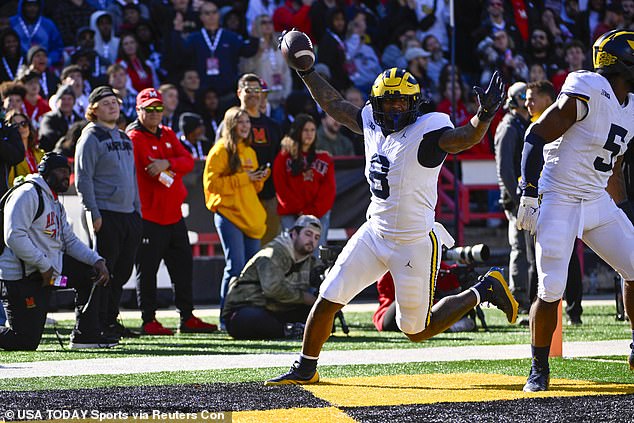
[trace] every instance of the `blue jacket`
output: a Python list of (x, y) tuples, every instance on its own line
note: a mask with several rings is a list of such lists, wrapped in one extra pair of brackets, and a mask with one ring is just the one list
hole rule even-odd
[[(243, 38), (239, 35), (229, 30), (222, 28), (221, 38), (216, 48), (214, 56), (219, 59), (219, 75), (207, 75), (207, 59), (213, 56), (202, 34), (203, 29), (190, 33), (186, 40), (177, 32), (172, 30), (172, 43), (175, 47), (175, 51), (183, 52), (182, 57), (191, 57), (192, 63), (200, 75), (201, 83), (201, 88), (213, 87), (220, 97), (235, 90), (237, 81), (240, 75), (238, 67), (240, 57), (252, 57), (258, 52), (259, 42), (257, 38)], [(210, 40), (213, 44), (214, 37), (210, 35)]]
[[(49, 63), (54, 64), (59, 63), (63, 57), (63, 50), (64, 46), (61, 35), (57, 27), (53, 21), (41, 15), (43, 7), (43, 0), (40, 0), (40, 15), (37, 21), (31, 25), (27, 24), (22, 17), (23, 0), (19, 0), (18, 7), (18, 14), (10, 17), (10, 26), (17, 32), (20, 39), (22, 52), (25, 56), (31, 46), (38, 45), (44, 47), (48, 52)], [(24, 27), (30, 32), (37, 28), (30, 38)]]

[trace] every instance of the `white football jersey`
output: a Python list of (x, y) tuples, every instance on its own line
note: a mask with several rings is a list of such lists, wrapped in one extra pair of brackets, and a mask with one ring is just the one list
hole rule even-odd
[(568, 74), (560, 95), (567, 95), (584, 101), (589, 108), (586, 117), (572, 125), (560, 138), (544, 146), (544, 166), (539, 182), (539, 192), (553, 191), (575, 196), (584, 199), (594, 198), (605, 190), (608, 179), (612, 174), (612, 168), (617, 158), (626, 152), (629, 141), (634, 137), (634, 95), (630, 93), (624, 107), (620, 104), (607, 79), (597, 73), (585, 71), (579, 71)]
[(423, 167), (418, 160), (418, 152), (420, 143), (426, 133), (448, 127), (454, 128), (449, 116), (443, 113), (428, 113), (421, 116), (412, 124), (400, 131), (392, 133), (385, 137), (380, 128), (374, 121), (371, 107), (368, 103), (361, 112), (365, 144), (365, 175), (370, 186), (371, 202), (367, 212), (367, 218), (372, 228), (383, 237), (404, 242), (416, 240), (428, 235), (434, 224), (438, 177), (442, 164), (432, 168)]

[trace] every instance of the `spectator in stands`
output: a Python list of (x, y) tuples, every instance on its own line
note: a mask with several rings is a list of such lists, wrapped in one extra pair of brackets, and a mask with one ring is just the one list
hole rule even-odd
[(524, 135), (530, 123), (530, 117), (526, 105), (526, 82), (517, 82), (509, 87), (505, 107), (507, 111), (496, 130), (494, 140), (497, 177), (500, 190), (500, 203), (508, 221), (508, 240), (511, 250), (509, 260), (509, 287), (523, 310), (528, 312), (531, 302), (528, 286), (528, 277), (529, 267), (535, 264), (528, 261), (524, 233), (516, 228), (517, 213), (519, 205), (518, 180), (520, 176), (521, 153), (524, 143)]
[(217, 94), (213, 88), (206, 88), (201, 95), (201, 109), (203, 121), (205, 122), (205, 136), (210, 143), (211, 146), (216, 139), (219, 125), (222, 119), (220, 110), (219, 109), (219, 99)]
[(183, 53), (182, 57), (192, 58), (192, 63), (197, 70), (201, 79), (201, 86), (206, 88), (210, 86), (214, 88), (221, 98), (227, 96), (227, 100), (233, 97), (233, 91), (238, 75), (238, 64), (240, 57), (251, 57), (257, 53), (259, 41), (250, 37), (244, 39), (237, 34), (220, 26), (220, 19), (218, 6), (210, 1), (204, 1), (200, 9), (200, 19), (203, 25), (202, 30), (192, 33), (184, 41), (181, 35), (183, 30), (182, 22), (175, 21), (172, 37), (172, 47)]
[(48, 100), (52, 94), (56, 91), (60, 81), (56, 74), (49, 68), (48, 55), (45, 49), (40, 46), (34, 46), (29, 49), (27, 56), (26, 65), (40, 74), (40, 85), (41, 89), (40, 92), (43, 98)]
[(20, 69), (24, 63), (24, 56), (21, 51), (19, 36), (15, 30), (11, 28), (7, 28), (0, 33), (0, 55), (2, 58), (2, 66), (0, 68), (0, 82), (5, 81), (11, 81), (15, 80)]
[(244, 38), (248, 36), (246, 29), (246, 22), (244, 16), (244, 14), (241, 9), (242, 8), (240, 3), (235, 3), (234, 2), (235, 6), (229, 9), (222, 12), (222, 27), (235, 33)]
[(203, 333), (218, 330), (216, 325), (205, 323), (193, 315), (193, 297), (192, 292), (193, 270), (193, 259), (186, 226), (180, 209), (188, 193), (181, 178), (194, 169), (194, 160), (178, 140), (173, 130), (160, 124), (163, 106), (160, 93), (153, 88), (148, 88), (140, 92), (137, 97), (137, 120), (128, 126), (127, 133), (134, 146), (134, 153), (141, 205), (144, 242), (138, 248), (135, 261), (137, 298), (142, 314), (142, 333), (148, 335), (173, 335), (173, 331), (163, 326), (156, 318), (156, 302), (157, 274), (161, 260), (164, 260), (174, 289), (176, 307), (180, 314), (179, 332), (196, 332)]
[(273, 22), (270, 16), (260, 15), (253, 22), (251, 35), (260, 39), (259, 49), (256, 55), (250, 58), (243, 60), (241, 68), (244, 73), (254, 73), (260, 76), (268, 84), (268, 100), (271, 106), (271, 117), (278, 122), (283, 120), (284, 109), (283, 105), (286, 98), (291, 92), (293, 83), (289, 67), (287, 66), (281, 53), (277, 46), (279, 34), (273, 31)]
[(560, 58), (563, 54), (563, 48), (566, 43), (573, 39), (573, 33), (562, 22), (558, 14), (550, 7), (546, 7), (542, 13), (541, 20), (541, 24), (548, 34), (553, 43), (555, 54)]
[(164, 53), (161, 41), (152, 22), (146, 21), (142, 21), (135, 27), (135, 32), (139, 45), (141, 55), (148, 58), (149, 64), (156, 72), (160, 81), (164, 81), (168, 79), (169, 76), (168, 69), (163, 66), (163, 57)]
[[(409, 2), (405, 0), (388, 0), (385, 4), (386, 9), (385, 16), (380, 22), (380, 33), (383, 34), (383, 39), (377, 40), (379, 49), (385, 48), (388, 43), (396, 44), (405, 51), (404, 43), (396, 41), (399, 39), (404, 27), (413, 28), (414, 32), (418, 26), (418, 20), (415, 12), (413, 9), (415, 6), (413, 2)], [(403, 66), (398, 66), (396, 63), (389, 66), (405, 68)], [(387, 68), (387, 63), (382, 58), (382, 60)]]
[(75, 64), (83, 59), (88, 63), (82, 64), (82, 69), (85, 74), (85, 76), (91, 87), (95, 87), (107, 83), (107, 64), (95, 50), (95, 32), (89, 27), (82, 27), (78, 29), (76, 37), (76, 49), (66, 49), (70, 55), (69, 62)]
[[(447, 29), (449, 22), (449, 7), (448, 2), (435, 0), (415, 0), (414, 10), (418, 21), (418, 29), (419, 27), (418, 39), (422, 39), (429, 34), (434, 34), (438, 39), (442, 47), (443, 51), (449, 51), (449, 39)], [(433, 15), (433, 20), (431, 19)]]
[(150, 15), (148, 7), (144, 3), (137, 0), (117, 0), (109, 4), (106, 9), (108, 13), (112, 16), (112, 24), (114, 29), (116, 33), (122, 33), (122, 26), (124, 19), (124, 10), (129, 4), (133, 3), (137, 5), (142, 18), (148, 20), (150, 19)]
[(197, 94), (200, 87), (200, 79), (196, 69), (188, 69), (183, 72), (179, 85), (180, 85), (178, 105), (179, 103), (177, 115), (186, 112), (196, 113), (198, 111)]
[(271, 242), (264, 246), (246, 265), (238, 278), (232, 279), (222, 313), (229, 335), (236, 339), (256, 339), (301, 338), (306, 320), (312, 306), (316, 300), (316, 289), (311, 287), (311, 273), (315, 266), (315, 259), (312, 254), (317, 248), (321, 232), (321, 223), (315, 216), (305, 215), (297, 219), (290, 230), (279, 235)]
[(326, 151), (333, 156), (351, 156), (355, 154), (353, 145), (351, 140), (340, 132), (342, 125), (328, 114), (323, 112), (321, 120), (321, 124), (317, 130), (316, 137), (315, 149)]
[[(44, 329), (51, 291), (52, 279), (62, 275), (63, 257), (65, 253), (88, 265), (92, 265), (96, 274), (95, 283), (101, 285), (108, 283), (109, 275), (103, 258), (80, 241), (74, 233), (68, 221), (63, 204), (58, 199), (58, 194), (65, 192), (69, 187), (70, 167), (65, 157), (50, 152), (38, 165), (40, 173), (29, 178), (32, 183), (22, 184), (10, 197), (6, 205), (4, 215), (6, 223), (3, 242), (8, 246), (0, 257), (0, 275), (5, 293), (3, 302), (9, 318), (9, 327), (0, 327), (0, 348), (7, 350), (36, 350), (40, 342)], [(77, 339), (73, 340), (81, 345), (114, 346), (117, 342), (109, 343), (102, 339)], [(41, 200), (42, 213), (36, 214)]]
[(487, 37), (492, 38), (495, 32), (500, 30), (504, 30), (513, 42), (513, 45), (522, 52), (525, 44), (517, 27), (513, 18), (509, 16), (505, 16), (504, 9), (504, 0), (486, 0), (486, 16), (474, 33), (472, 34), (477, 44)]
[(597, 25), (593, 33), (592, 38), (593, 41), (606, 32), (618, 28), (623, 28), (624, 24), (623, 10), (621, 4), (613, 1), (605, 7), (605, 11), (601, 20)]
[(179, 102), (178, 91), (177, 87), (172, 84), (162, 84), (158, 90), (162, 96), (164, 108), (162, 123), (163, 125), (171, 128), (176, 131), (178, 128), (178, 116), (177, 111)]
[(118, 97), (122, 100), (121, 108), (121, 112), (126, 118), (129, 123), (135, 120), (137, 116), (136, 107), (136, 95), (134, 90), (129, 88), (131, 86), (129, 79), (127, 70), (119, 63), (114, 64), (109, 66), (107, 71), (108, 81), (109, 85), (116, 90)]
[(343, 10), (345, 10), (347, 6), (346, 1), (340, 0), (314, 0), (310, 6), (309, 16), (310, 22), (311, 35), (318, 43), (324, 36), (327, 29), (327, 19), (330, 12), (337, 8)]
[(205, 126), (202, 118), (198, 114), (186, 112), (179, 116), (180, 141), (183, 146), (192, 156), (196, 160), (205, 160), (208, 153), (211, 147), (211, 144), (207, 138), (205, 138)]
[(344, 13), (342, 9), (336, 8), (328, 12), (326, 21), (327, 27), (325, 34), (319, 42), (319, 48), (317, 52), (317, 61), (326, 64), (331, 72), (330, 82), (336, 89), (340, 91), (352, 85), (348, 71), (353, 65), (349, 53), (346, 48), (345, 40), (346, 30), (346, 22)]
[(121, 35), (117, 59), (117, 63), (121, 64), (127, 71), (132, 87), (135, 91), (139, 92), (147, 88), (154, 88), (159, 86), (158, 78), (154, 70), (140, 51), (138, 42), (134, 33), (127, 33)]
[(431, 53), (419, 47), (411, 47), (405, 53), (405, 57), (407, 64), (407, 70), (416, 78), (421, 88), (421, 95), (425, 98), (435, 102), (438, 98), (438, 87), (433, 84), (427, 73), (427, 67)]
[(552, 78), (552, 81), (555, 88), (556, 92), (560, 91), (567, 76), (571, 72), (587, 69), (585, 62), (586, 62), (586, 58), (583, 44), (578, 40), (572, 40), (565, 45), (563, 50), (564, 54), (564, 60), (568, 66), (564, 69), (560, 69)]
[(91, 91), (86, 117), (90, 122), (83, 130), (76, 147), (75, 166), (75, 182), (80, 201), (86, 213), (86, 219), (89, 231), (94, 237), (92, 241), (100, 255), (105, 258), (112, 280), (105, 290), (96, 288), (92, 294), (88, 291), (78, 290), (78, 304), (85, 304), (90, 295), (98, 297), (100, 306), (97, 311), (100, 320), (96, 320), (93, 314), (82, 313), (77, 320), (77, 325), (70, 337), (83, 336), (85, 331), (89, 333), (105, 333), (110, 336), (134, 335), (117, 322), (122, 288), (131, 275), (135, 255), (141, 240), (141, 213), (132, 143), (125, 133), (116, 127), (120, 114), (120, 101), (110, 86), (100, 86)]
[[(351, 140), (355, 155), (365, 155), (363, 135), (353, 132), (343, 125), (340, 129), (341, 134)], [(354, 86), (346, 89), (343, 93), (345, 99), (361, 109), (365, 103), (365, 97), (363, 93)]]
[(10, 18), (10, 25), (17, 33), (20, 39), (22, 54), (26, 55), (29, 49), (34, 45), (39, 45), (43, 47), (47, 50), (51, 64), (57, 64), (61, 62), (62, 58), (64, 44), (59, 31), (57, 27), (53, 21), (41, 15), (42, 10), (43, 0), (19, 0), (18, 5), (18, 13)]
[(426, 73), (436, 87), (440, 87), (440, 74), (443, 67), (449, 62), (444, 56), (442, 48), (436, 36), (432, 34), (428, 34), (422, 41), (422, 48), (431, 54), (428, 60), (427, 69)]
[[(25, 151), (21, 136), (17, 127), (9, 125), (8, 126), (3, 118), (0, 122), (0, 135), (2, 138), (2, 142), (0, 142), (0, 199), (5, 193), (9, 189), (8, 176), (11, 168), (21, 162), (25, 157)], [(22, 113), (22, 111), (13, 109), (7, 113)]]
[(369, 38), (366, 32), (366, 14), (359, 9), (348, 24), (347, 36), (345, 42), (347, 55), (349, 58), (347, 69), (349, 77), (354, 85), (363, 92), (369, 92), (376, 75), (380, 73), (383, 69), (374, 50), (366, 41)]
[(407, 64), (404, 58), (405, 51), (407, 50), (407, 43), (411, 40), (416, 40), (416, 29), (414, 26), (407, 24), (402, 24), (395, 30), (392, 42), (386, 46), (381, 57), (381, 61), (386, 68), (396, 67), (401, 68), (406, 68)]
[(75, 100), (74, 111), (81, 116), (84, 116), (89, 104), (88, 97), (84, 90), (85, 87), (83, 74), (81, 68), (76, 65), (71, 65), (64, 68), (61, 74), (61, 83), (71, 87), (75, 95)]
[(275, 160), (273, 167), (273, 175), (278, 203), (277, 211), (280, 216), (282, 227), (286, 232), (292, 228), (297, 218), (301, 215), (314, 215), (321, 221), (321, 236), (320, 245), (325, 245), (330, 221), (330, 212), (336, 196), (336, 189), (333, 159), (327, 151), (316, 150), (316, 123), (310, 115), (304, 114), (298, 114), (295, 119), (288, 134), (282, 141), (282, 148)]
[(68, 46), (74, 44), (77, 31), (80, 27), (89, 25), (91, 15), (97, 10), (84, 0), (61, 0), (56, 2), (55, 7), (52, 8), (50, 17), (56, 24), (59, 30), (64, 45)]
[[(462, 126), (471, 119), (472, 115), (469, 111), (466, 105), (465, 98), (466, 91), (462, 82), (457, 78), (452, 82), (451, 78), (444, 80), (444, 85), (441, 86), (441, 92), (442, 96), (440, 101), (437, 106), (436, 111), (448, 114), (456, 126)], [(453, 102), (455, 98), (455, 115), (454, 113)]]
[(115, 62), (119, 47), (120, 39), (115, 36), (115, 32), (113, 26), (112, 16), (108, 13), (104, 11), (97, 11), (92, 14), (90, 20), (90, 28), (95, 32), (94, 45), (94, 49), (101, 59), (106, 67)]
[(0, 86), (0, 94), (2, 98), (2, 110), (6, 112), (13, 110), (22, 112), (24, 107), (24, 98), (26, 95), (26, 90), (23, 84), (18, 82), (4, 81)]
[(141, 11), (139, 3), (131, 2), (123, 5), (123, 11), (122, 22), (119, 28), (120, 33), (131, 32), (135, 32), (137, 26), (141, 21)]
[(48, 103), (40, 94), (40, 90), (41, 88), (39, 83), (41, 75), (36, 71), (27, 68), (23, 68), (23, 73), (18, 76), (19, 80), (24, 86), (26, 90), (26, 94), (24, 98), (24, 110), (36, 129), (36, 132), (39, 127), (40, 120), (43, 115), (51, 110)]
[(498, 30), (490, 37), (485, 37), (478, 45), (478, 51), (481, 57), (481, 65), (483, 69), (479, 82), (488, 81), (495, 70), (499, 70), (506, 83), (512, 83), (516, 81), (525, 81), (528, 77), (528, 67), (523, 56), (517, 52), (510, 38), (505, 30)]
[[(220, 305), (222, 310), (230, 279), (239, 275), (247, 261), (259, 250), (260, 240), (266, 231), (266, 212), (256, 194), (263, 189), (264, 182), (270, 175), (270, 169), (266, 167), (260, 171), (256, 152), (251, 148), (253, 137), (249, 116), (246, 110), (233, 106), (225, 114), (221, 136), (208, 154), (203, 175), (203, 185), (207, 208), (214, 213), (214, 223), (220, 238), (225, 257), (225, 266), (220, 295)], [(224, 321), (221, 317), (221, 328)]]
[(67, 85), (61, 85), (57, 92), (53, 97), (54, 103), (54, 109), (43, 116), (42, 119), (39, 132), (39, 146), (46, 152), (52, 151), (60, 138), (64, 137), (71, 125), (76, 121), (80, 121), (84, 118), (74, 110), (75, 96), (73, 89)]
[(314, 43), (319, 41), (312, 34), (311, 22), (309, 13), (314, 0), (285, 0), (283, 5), (276, 8), (272, 17), (275, 31), (280, 33), (286, 30), (290, 30), (294, 28), (307, 34)]
[(621, 5), (623, 12), (623, 29), (630, 30), (634, 29), (634, 0), (621, 0)]
[(542, 27), (534, 27), (532, 30), (527, 51), (526, 62), (531, 65), (537, 63), (541, 64), (545, 67), (548, 77), (554, 74), (559, 68), (559, 59), (554, 54), (554, 48), (547, 32)]
[(546, 72), (546, 69), (544, 65), (537, 63), (535, 63), (529, 66), (529, 75), (528, 82), (534, 82), (544, 80), (548, 80), (548, 76)]
[(38, 165), (44, 155), (44, 151), (37, 147), (37, 138), (32, 123), (24, 113), (13, 110), (5, 116), (5, 122), (17, 128), (25, 151), (25, 156), (23, 161), (12, 166), (9, 171), (7, 182), (9, 187), (14, 186), (17, 177), (21, 182), (28, 174), (38, 173)]

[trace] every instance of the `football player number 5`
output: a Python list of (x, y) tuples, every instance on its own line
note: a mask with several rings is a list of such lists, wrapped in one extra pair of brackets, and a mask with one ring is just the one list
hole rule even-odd
[(594, 164), (595, 169), (602, 172), (608, 172), (612, 170), (614, 157), (620, 152), (620, 145), (616, 142), (616, 138), (619, 137), (621, 142), (625, 143), (625, 138), (627, 134), (627, 130), (615, 124), (611, 124), (607, 140), (603, 148), (611, 153), (608, 162), (605, 162), (603, 157), (596, 157)]
[(388, 159), (384, 156), (376, 153), (371, 158), (369, 177), (371, 181), (370, 188), (372, 193), (377, 197), (384, 200), (388, 198), (390, 194), (390, 191), (387, 176), (390, 164)]

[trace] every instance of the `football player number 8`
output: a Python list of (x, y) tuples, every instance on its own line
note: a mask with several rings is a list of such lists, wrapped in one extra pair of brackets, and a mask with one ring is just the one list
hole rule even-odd
[(388, 198), (390, 194), (390, 191), (387, 176), (390, 164), (388, 159), (384, 156), (376, 153), (371, 158), (369, 177), (371, 181), (370, 188), (372, 193), (377, 197), (384, 200)]
[(627, 130), (615, 124), (611, 124), (607, 140), (603, 148), (611, 153), (608, 163), (606, 163), (602, 157), (596, 157), (594, 164), (594, 168), (599, 171), (604, 172), (608, 172), (612, 170), (614, 157), (620, 152), (620, 145), (615, 142), (617, 136), (620, 138), (621, 142), (625, 142), (625, 138), (627, 134)]

